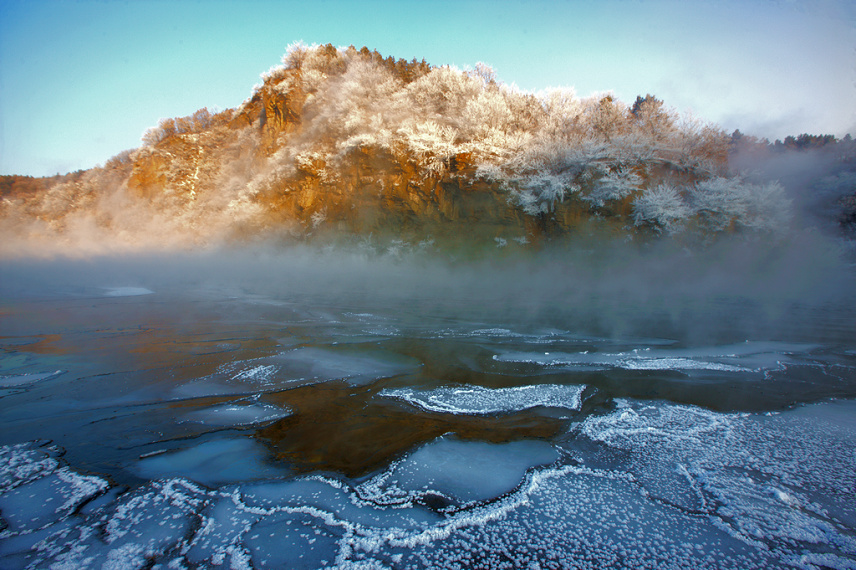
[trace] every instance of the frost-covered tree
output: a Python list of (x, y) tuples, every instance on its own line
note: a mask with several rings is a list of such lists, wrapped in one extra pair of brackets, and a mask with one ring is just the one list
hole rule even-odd
[(683, 228), (692, 211), (677, 188), (668, 184), (662, 184), (647, 190), (633, 201), (633, 213), (634, 221), (637, 226), (647, 225), (658, 231), (675, 232)]
[(607, 173), (592, 183), (591, 188), (582, 198), (589, 202), (595, 207), (599, 208), (612, 201), (618, 201), (637, 193), (641, 190), (642, 184), (642, 178), (637, 174), (631, 170), (616, 169)]
[(790, 220), (790, 204), (781, 185), (777, 183), (751, 184), (738, 177), (718, 177), (697, 182), (689, 191), (689, 200), (694, 213), (706, 230), (715, 232), (730, 229), (746, 228), (755, 230), (776, 231), (785, 228)]

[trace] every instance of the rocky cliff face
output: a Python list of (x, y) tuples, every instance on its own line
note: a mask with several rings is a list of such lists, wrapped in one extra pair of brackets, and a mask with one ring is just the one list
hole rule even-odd
[(59, 241), (72, 245), (99, 243), (101, 248), (188, 246), (246, 239), (356, 239), (405, 244), (521, 246), (569, 235), (594, 224), (607, 230), (657, 233), (770, 228), (785, 219), (776, 187), (755, 185), (727, 175), (726, 136), (717, 128), (681, 119), (652, 96), (636, 102), (632, 109), (608, 96), (584, 100), (560, 90), (539, 98), (498, 84), (486, 67), (469, 72), (386, 58), (370, 51), (327, 47), (294, 46), (241, 107), (213, 115), (202, 109), (191, 117), (164, 120), (144, 136), (145, 145), (92, 170), (76, 182), (58, 184), (45, 194), (5, 197), (3, 211), (8, 227), (40, 248)]

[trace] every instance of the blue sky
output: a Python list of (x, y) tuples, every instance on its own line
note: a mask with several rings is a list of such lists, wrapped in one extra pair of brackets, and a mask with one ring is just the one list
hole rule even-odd
[(501, 80), (531, 91), (569, 85), (581, 96), (609, 90), (628, 103), (638, 95), (654, 94), (676, 109), (725, 127), (773, 139), (804, 132), (856, 135), (856, 4), (847, 0), (788, 0), (697, 1), (635, 0), (571, 1), (544, 0), (440, 1), (220, 1), (178, 0), (94, 1), (0, 0), (0, 174), (48, 175), (94, 166), (125, 149), (139, 146), (142, 132), (161, 118), (187, 115), (204, 106), (222, 109), (238, 105), (250, 94), (261, 73), (278, 63), (287, 45), (297, 41), (372, 48), (387, 56), (424, 59), (434, 65), (472, 66), (480, 60), (492, 66)]

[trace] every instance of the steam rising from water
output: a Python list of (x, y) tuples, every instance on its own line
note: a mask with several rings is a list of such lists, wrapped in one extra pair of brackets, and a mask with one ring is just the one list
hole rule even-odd
[[(67, 294), (87, 296), (117, 295), (124, 291), (161, 292), (227, 293), (319, 301), (352, 308), (399, 305), (404, 309), (456, 316), (467, 315), (499, 321), (510, 318), (520, 322), (606, 335), (672, 333), (701, 342), (743, 340), (757, 334), (787, 336), (797, 333), (801, 313), (836, 304), (846, 311), (854, 289), (853, 274), (841, 249), (815, 232), (802, 232), (780, 242), (734, 238), (693, 250), (675, 241), (643, 245), (599, 238), (538, 252), (506, 252), (473, 258), (414, 250), (392, 252), (367, 248), (269, 247), (209, 250), (201, 253), (72, 260), (3, 262), (2, 290), (32, 296), (61, 282)], [(726, 331), (737, 331), (746, 338), (719, 338)]]

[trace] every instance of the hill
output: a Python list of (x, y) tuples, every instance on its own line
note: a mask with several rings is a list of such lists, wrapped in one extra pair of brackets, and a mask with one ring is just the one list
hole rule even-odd
[(292, 45), (280, 65), (272, 68), (241, 106), (213, 114), (204, 108), (188, 117), (165, 119), (144, 134), (142, 147), (123, 152), (98, 168), (36, 183), (6, 180), (0, 212), (5, 256), (184, 248), (257, 240), (363, 241), (395, 248), (491, 246), (527, 246), (595, 230), (636, 235), (676, 234), (708, 237), (723, 232), (774, 233), (786, 229), (793, 213), (784, 187), (768, 178), (734, 174), (728, 162), (736, 141), (719, 128), (676, 113), (650, 94), (628, 105), (607, 94), (581, 99), (568, 89), (529, 94), (499, 82), (490, 68), (479, 64), (471, 72), (381, 56), (375, 50)]

